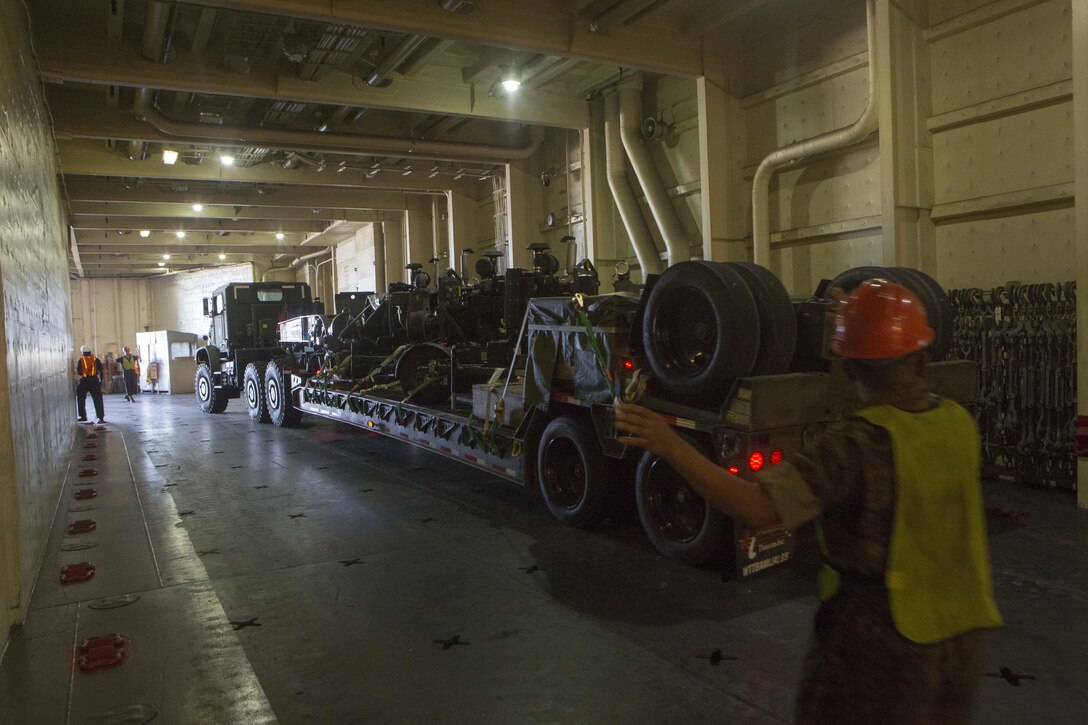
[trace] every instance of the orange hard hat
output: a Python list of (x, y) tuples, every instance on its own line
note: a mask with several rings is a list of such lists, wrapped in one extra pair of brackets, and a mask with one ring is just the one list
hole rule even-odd
[(925, 308), (917, 297), (906, 288), (883, 279), (870, 279), (859, 284), (839, 307), (835, 316), (835, 326), (831, 342), (832, 353), (848, 358), (872, 360), (897, 358), (924, 349), (934, 340), (935, 334), (929, 324)]

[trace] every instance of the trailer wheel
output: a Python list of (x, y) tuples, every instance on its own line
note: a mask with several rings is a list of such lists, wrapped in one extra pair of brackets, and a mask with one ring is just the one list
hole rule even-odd
[(266, 404), (271, 421), (276, 427), (293, 427), (300, 422), (302, 414), (294, 405), (292, 398), (288, 392), (284, 373), (280, 363), (274, 359), (266, 364), (264, 386)]
[(759, 314), (760, 338), (759, 352), (752, 370), (752, 375), (772, 375), (786, 372), (793, 358), (797, 342), (797, 327), (796, 314), (788, 292), (776, 275), (768, 269), (760, 265), (747, 263), (724, 263), (740, 275), (753, 295)]
[(606, 512), (609, 486), (604, 457), (592, 426), (567, 414), (552, 420), (544, 429), (537, 448), (537, 477), (542, 495), (553, 516), (565, 525), (583, 528), (591, 528), (600, 522)]
[[(424, 343), (412, 346), (401, 355), (396, 365), (396, 376), (405, 395), (410, 397), (410, 402), (426, 405), (435, 405), (445, 401), (450, 397), (449, 384), (449, 376), (450, 354), (440, 346), (429, 343)], [(432, 370), (438, 375), (431, 383), (423, 385), (429, 377), (433, 377)]]
[(270, 423), (271, 421), (265, 395), (265, 376), (266, 362), (250, 362), (245, 369), (243, 384), (243, 392), (250, 418), (258, 423)]
[[(703, 565), (723, 560), (731, 553), (732, 528), (730, 519), (712, 507), (660, 456), (646, 452), (639, 463), (636, 474), (636, 501), (641, 522), (648, 537), (658, 551), (666, 557), (694, 565)], [(697, 442), (688, 438), (697, 447)]]
[(717, 406), (727, 394), (733, 379), (750, 374), (760, 349), (760, 330), (758, 309), (751, 291), (739, 273), (728, 266), (699, 261), (678, 263), (666, 270), (657, 281), (648, 297), (643, 325), (643, 341), (649, 363), (658, 384), (669, 398), (694, 405)]
[(228, 397), (223, 389), (216, 389), (214, 378), (209, 366), (205, 363), (201, 363), (197, 368), (195, 376), (195, 393), (201, 409), (205, 413), (223, 413), (228, 406)]

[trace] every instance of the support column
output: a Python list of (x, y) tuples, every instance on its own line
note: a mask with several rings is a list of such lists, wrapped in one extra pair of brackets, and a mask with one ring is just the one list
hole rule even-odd
[(464, 248), (473, 248), (474, 235), (472, 231), (477, 205), (475, 200), (463, 194), (455, 192), (447, 192), (447, 226), (449, 238), (449, 249), (451, 258), (456, 258)]
[(374, 250), (375, 280), (375, 290), (380, 293), (386, 292), (388, 288), (388, 282), (389, 278), (386, 271), (386, 246), (384, 229), (385, 223), (377, 223), (372, 223)]
[(747, 204), (737, 206), (736, 199), (746, 199), (741, 166), (745, 141), (737, 129), (742, 127), (739, 100), (730, 91), (738, 87), (742, 44), (724, 35), (707, 40), (704, 52), (704, 76), (697, 79), (697, 91), (699, 122), (702, 250), (703, 259), (710, 261), (749, 261), (749, 257), (739, 248), (748, 231)]
[(933, 182), (932, 139), (925, 122), (932, 115), (928, 57), (929, 49), (924, 36), (927, 8), (924, 2), (904, 2), (903, 7), (887, 2), (877, 3), (877, 71), (883, 251), (882, 265), (916, 267), (933, 275), (936, 271), (936, 247), (935, 228), (930, 218), (934, 195)]
[(521, 160), (507, 165), (507, 227), (510, 246), (507, 256), (507, 261), (514, 266), (526, 268), (531, 264), (532, 255), (527, 251), (527, 246), (532, 242), (544, 241), (536, 228), (538, 215), (535, 210), (540, 206), (536, 198), (538, 194), (537, 178), (531, 171), (531, 160)]
[(419, 195), (413, 195), (409, 200), (406, 215), (406, 238), (407, 257), (406, 262), (416, 262), (424, 264), (426, 270), (431, 274), (431, 268), (428, 262), (435, 254), (433, 227), (431, 216), (432, 209), (430, 199)]
[[(1074, 238), (1076, 246), (1077, 320), (1077, 374), (1078, 416), (1088, 415), (1088, 3), (1072, 2), (1072, 49), (1074, 153), (1073, 157), (1075, 205), (1074, 210)], [(1080, 507), (1088, 509), (1088, 458), (1080, 458), (1077, 467), (1077, 502)]]

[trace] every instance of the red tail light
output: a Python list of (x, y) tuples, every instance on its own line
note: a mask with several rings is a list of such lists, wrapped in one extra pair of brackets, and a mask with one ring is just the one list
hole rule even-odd
[(738, 466), (734, 465), (733, 466), (729, 466), (728, 471), (731, 474), (735, 475), (739, 475), (740, 471)]
[(748, 466), (753, 471), (758, 471), (764, 467), (764, 457), (762, 453), (758, 451), (751, 454), (748, 460)]
[(629, 371), (634, 369), (634, 362), (630, 359), (624, 359), (622, 364), (625, 370)]
[(783, 461), (784, 453), (780, 450), (777, 449), (771, 452), (770, 461), (773, 466), (779, 464)]

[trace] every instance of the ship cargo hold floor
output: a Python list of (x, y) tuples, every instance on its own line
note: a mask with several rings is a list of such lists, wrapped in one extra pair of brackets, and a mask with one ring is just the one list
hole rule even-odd
[[(57, 452), (72, 461), (25, 625), (14, 631), (0, 668), (0, 723), (133, 723), (157, 713), (154, 723), (774, 723), (790, 721), (794, 691), (814, 612), (815, 553), (804, 545), (792, 565), (743, 581), (665, 560), (651, 548), (632, 513), (591, 532), (566, 528), (552, 519), (533, 492), (425, 451), (330, 422), (307, 418), (298, 429), (253, 424), (236, 400), (224, 415), (203, 415), (190, 397), (142, 396), (132, 405), (107, 397), (108, 430), (87, 441), (83, 428), (74, 450)], [(992, 483), (986, 487), (996, 594), (1007, 625), (991, 635), (975, 718), (980, 723), (1085, 722), (1088, 711), (1088, 512), (1078, 511), (1071, 496)], [(73, 650), (86, 638), (116, 633), (126, 636), (127, 658), (116, 666), (87, 672)], [(59, 584), (59, 567), (84, 561), (95, 564), (95, 578), (83, 583)], [(96, 521), (91, 533), (68, 534), (68, 525), (85, 518)], [(73, 492), (90, 488), (98, 495), (77, 500)]]

